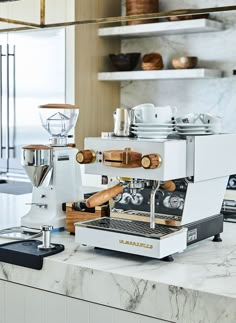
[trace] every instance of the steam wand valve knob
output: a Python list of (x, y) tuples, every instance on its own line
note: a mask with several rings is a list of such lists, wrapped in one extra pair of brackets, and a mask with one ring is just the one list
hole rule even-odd
[(150, 154), (142, 157), (141, 164), (144, 169), (155, 169), (160, 167), (162, 163), (162, 159), (160, 155), (158, 154)]
[(43, 240), (41, 245), (38, 246), (38, 249), (43, 250), (48, 250), (54, 248), (55, 246), (51, 244), (51, 231), (53, 230), (53, 226), (48, 225), (44, 225), (41, 227), (42, 235), (43, 233), (42, 240)]
[(80, 164), (87, 164), (94, 163), (96, 160), (96, 153), (92, 150), (82, 150), (78, 152), (76, 156), (76, 161)]

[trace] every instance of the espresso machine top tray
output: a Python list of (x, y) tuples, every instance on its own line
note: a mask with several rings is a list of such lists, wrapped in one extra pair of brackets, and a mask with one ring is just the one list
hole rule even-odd
[(169, 227), (162, 225), (156, 225), (155, 229), (151, 229), (149, 223), (137, 221), (132, 221), (121, 219), (117, 219), (104, 217), (97, 219), (88, 221), (81, 223), (77, 223), (76, 226), (80, 226), (87, 227), (93, 229), (103, 230), (112, 232), (116, 232), (133, 235), (156, 239), (160, 240), (181, 230), (181, 228), (177, 228)]

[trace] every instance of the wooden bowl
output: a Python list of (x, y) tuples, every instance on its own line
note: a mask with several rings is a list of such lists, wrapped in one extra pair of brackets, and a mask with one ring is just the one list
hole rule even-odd
[(185, 56), (187, 57), (183, 57), (173, 58), (172, 61), (172, 66), (176, 69), (192, 69), (196, 67), (198, 63), (198, 59), (199, 58), (195, 57)]
[[(134, 15), (145, 14), (158, 12), (159, 10), (159, 0), (126, 0), (126, 14), (127, 16)], [(148, 19), (146, 20), (140, 20), (130, 21), (126, 23), (129, 25), (142, 24), (155, 22), (158, 20), (152, 19)]]
[(129, 53), (125, 54), (121, 53), (119, 54), (110, 54), (109, 57), (114, 68), (119, 71), (132, 71), (137, 65), (139, 61), (141, 53)]
[(160, 53), (158, 53), (152, 52), (154, 53), (150, 53), (143, 56), (142, 63), (142, 69), (145, 70), (159, 70), (163, 69), (164, 66), (162, 57)]

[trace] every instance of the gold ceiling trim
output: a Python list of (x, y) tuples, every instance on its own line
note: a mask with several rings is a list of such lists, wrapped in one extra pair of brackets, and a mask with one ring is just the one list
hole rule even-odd
[(236, 6), (228, 6), (214, 7), (199, 9), (190, 9), (184, 10), (166, 11), (146, 14), (127, 16), (110, 17), (93, 19), (85, 20), (80, 20), (68, 22), (62, 22), (56, 23), (46, 24), (46, 0), (40, 0), (40, 24), (13, 19), (0, 17), (0, 21), (17, 25), (21, 25), (21, 27), (15, 27), (0, 29), (0, 32), (14, 31), (21, 30), (25, 30), (33, 28), (43, 28), (62, 27), (82, 25), (89, 24), (96, 24), (100, 25), (109, 24), (119, 23), (138, 20), (156, 19), (160, 19), (175, 16), (181, 17), (182, 16), (191, 15), (196, 16), (202, 14), (223, 12), (236, 11)]
[(40, 0), (40, 24), (41, 26), (45, 25), (45, 24), (46, 20), (45, 22), (46, 9), (45, 0)]
[(40, 28), (41, 26), (42, 25), (34, 23), (23, 21), (8, 18), (4, 18), (0, 17), (0, 21), (3, 22), (19, 25), (20, 25), (33, 28)]
[(236, 6), (225, 6), (223, 7), (219, 7), (215, 8), (215, 7), (200, 9), (178, 10), (172, 11), (168, 11), (153, 13), (137, 15), (127, 16), (112, 17), (92, 19), (88, 20), (81, 20), (70, 22), (59, 23), (47, 24), (42, 27), (44, 28), (66, 26), (80, 25), (87, 24), (96, 24), (100, 25), (107, 24), (112, 24), (121, 22), (125, 22), (139, 20), (155, 19), (169, 18), (167, 17), (177, 16), (179, 17), (189, 15), (198, 16), (196, 15), (211, 13), (215, 13), (231, 11), (236, 11)]

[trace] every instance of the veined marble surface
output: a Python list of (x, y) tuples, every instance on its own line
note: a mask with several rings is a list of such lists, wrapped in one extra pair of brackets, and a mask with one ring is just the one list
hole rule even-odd
[[(41, 271), (29, 269), (0, 262), (0, 279), (13, 282), (48, 291), (101, 304), (174, 322), (183, 323), (231, 323), (236, 322), (236, 248), (235, 241), (236, 225), (227, 223), (222, 234), (223, 243), (214, 243), (209, 239), (190, 246), (183, 254), (176, 254), (174, 262), (168, 263), (157, 260), (109, 251), (80, 246), (74, 242), (74, 237), (66, 233), (54, 233), (52, 239), (54, 243), (61, 243), (65, 245), (65, 251), (61, 253), (44, 259), (44, 265)], [(0, 243), (7, 242), (2, 239)]]

